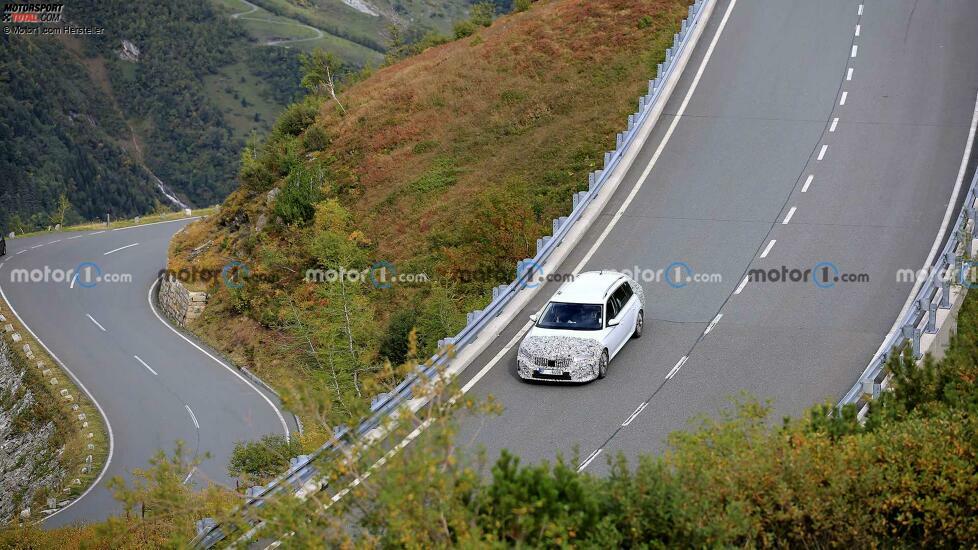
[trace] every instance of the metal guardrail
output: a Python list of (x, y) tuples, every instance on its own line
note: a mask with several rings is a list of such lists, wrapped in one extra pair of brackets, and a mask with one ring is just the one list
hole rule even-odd
[[(575, 193), (572, 197), (572, 210), (569, 215), (553, 220), (553, 235), (538, 239), (536, 256), (517, 262), (515, 281), (493, 289), (491, 302), (483, 309), (468, 313), (466, 326), (455, 336), (439, 341), (439, 350), (460, 349), (473, 341), (479, 334), (514, 298), (520, 290), (526, 288), (529, 279), (537, 273), (584, 213), (586, 208), (597, 196), (633, 141), (639, 129), (659, 103), (668, 99), (662, 95), (665, 82), (675, 73), (675, 62), (689, 46), (691, 31), (701, 24), (703, 8), (715, 0), (696, 0), (689, 6), (687, 18), (682, 21), (679, 33), (674, 34), (673, 46), (666, 50), (665, 60), (657, 66), (657, 77), (649, 81), (648, 93), (639, 98), (637, 112), (628, 116), (627, 129), (617, 134), (615, 150), (604, 154), (604, 167), (589, 174), (587, 190)], [(387, 417), (412, 398), (414, 386), (421, 380), (431, 378), (449, 362), (449, 352), (440, 351), (389, 392), (376, 396), (371, 405), (372, 414), (354, 429), (342, 426), (337, 428), (332, 439), (310, 455), (304, 455), (293, 459), (290, 469), (265, 486), (249, 488), (243, 509), (260, 507), (265, 500), (285, 490), (297, 490), (316, 476), (313, 462), (333, 452), (337, 452), (345, 445), (379, 427)], [(231, 533), (223, 533), (220, 525), (209, 519), (197, 522), (198, 533), (191, 543), (195, 547), (211, 548)]]
[(912, 303), (900, 321), (886, 337), (883, 344), (855, 384), (837, 405), (841, 408), (846, 405), (856, 405), (858, 417), (863, 418), (868, 411), (869, 402), (879, 396), (889, 383), (889, 374), (885, 366), (894, 353), (899, 354), (908, 345), (916, 358), (922, 357), (921, 337), (926, 334), (936, 334), (938, 330), (938, 310), (950, 310), (953, 306), (951, 299), (952, 286), (958, 284), (973, 284), (967, 281), (968, 271), (977, 265), (971, 260), (974, 240), (978, 237), (978, 220), (976, 216), (976, 204), (978, 200), (978, 170), (976, 170), (955, 225), (940, 255), (921, 272), (927, 276), (916, 294)]

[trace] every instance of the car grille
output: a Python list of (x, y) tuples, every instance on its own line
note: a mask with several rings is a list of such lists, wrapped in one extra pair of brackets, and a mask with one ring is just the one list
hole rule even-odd
[(570, 369), (570, 360), (567, 358), (561, 358), (555, 359), (543, 357), (533, 357), (534, 366), (553, 369), (555, 368), (560, 369)]

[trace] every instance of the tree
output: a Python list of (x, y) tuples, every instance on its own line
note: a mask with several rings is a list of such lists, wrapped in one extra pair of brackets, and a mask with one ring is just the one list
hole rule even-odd
[(65, 192), (62, 192), (59, 197), (55, 213), (50, 216), (51, 222), (59, 226), (64, 226), (65, 218), (68, 211), (71, 207), (71, 203), (69, 201)]
[(317, 94), (328, 93), (340, 109), (342, 114), (347, 113), (336, 94), (335, 74), (344, 67), (335, 55), (317, 48), (312, 53), (301, 55), (300, 60), (303, 76), (301, 82), (302, 86)]

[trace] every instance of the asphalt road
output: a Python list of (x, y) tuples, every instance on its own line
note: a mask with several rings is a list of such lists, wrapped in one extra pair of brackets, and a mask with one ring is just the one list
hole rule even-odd
[[(177, 440), (182, 440), (191, 455), (211, 454), (187, 481), (199, 486), (209, 482), (232, 484), (225, 467), (235, 442), (293, 430), (294, 422), (272, 395), (263, 395), (255, 386), (204, 353), (219, 356), (198, 342), (190, 343), (157, 316), (149, 304), (149, 292), (165, 262), (170, 238), (187, 222), (181, 221), (112, 231), (56, 234), (8, 240), (8, 255), (0, 259), (0, 287), (21, 318), (90, 391), (108, 418), (114, 441), (112, 457), (104, 476), (90, 492), (44, 522), (47, 527), (99, 520), (122, 510), (104, 485), (110, 478), (149, 466), (149, 459), (160, 449), (172, 452)], [(55, 281), (54, 270), (73, 270), (86, 261), (96, 263), (103, 275), (103, 282), (89, 283)], [(13, 282), (14, 269), (46, 270), (52, 274), (47, 282)]]
[[(639, 453), (662, 452), (668, 433), (688, 428), (697, 415), (715, 416), (742, 391), (771, 402), (775, 421), (821, 402), (835, 402), (849, 389), (879, 346), (906, 302), (914, 282), (897, 280), (898, 270), (924, 267), (951, 204), (978, 93), (978, 3), (970, 1), (852, 0), (720, 0), (664, 115), (603, 214), (559, 270), (569, 274), (583, 261), (583, 269), (659, 270), (680, 261), (705, 280), (642, 280), (647, 294), (646, 336), (630, 342), (612, 362), (607, 379), (580, 386), (525, 384), (515, 374), (515, 347), (531, 313), (539, 309), (560, 285), (551, 282), (500, 335), (481, 335), (494, 343), (461, 374), (463, 383), (479, 378), (469, 393), (480, 398), (491, 394), (506, 408), (501, 417), (463, 420), (461, 440), (484, 446), (492, 458), (507, 447), (528, 462), (578, 455), (589, 471), (606, 472), (606, 459), (620, 451), (633, 460)], [(749, 269), (810, 269), (821, 262), (867, 280), (817, 286), (812, 282), (743, 282)], [(591, 256), (586, 255), (621, 208), (623, 214)]]

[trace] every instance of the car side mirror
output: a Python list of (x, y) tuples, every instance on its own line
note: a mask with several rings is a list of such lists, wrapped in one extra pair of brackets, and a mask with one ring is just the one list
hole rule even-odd
[(616, 319), (612, 319), (607, 322), (607, 326), (610, 327), (618, 326), (620, 324), (620, 320)]
[(530, 320), (534, 323), (536, 323), (538, 320), (538, 315), (536, 314), (531, 314), (529, 317)]

